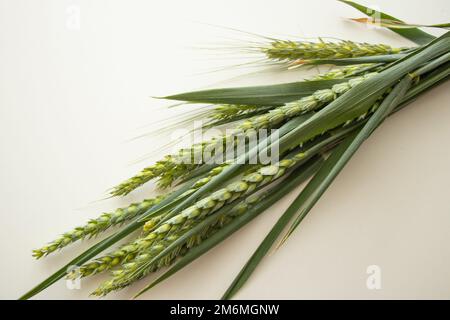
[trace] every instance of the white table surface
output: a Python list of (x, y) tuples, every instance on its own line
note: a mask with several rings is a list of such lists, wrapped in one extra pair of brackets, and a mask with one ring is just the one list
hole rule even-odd
[[(310, 37), (325, 36), (371, 42), (383, 42), (399, 46), (410, 43), (387, 31), (371, 30), (342, 18), (363, 16), (355, 10), (335, 1), (237, 1), (169, 1), (58, 0), (50, 1), (0, 0), (0, 195), (1, 233), (0, 298), (14, 299), (41, 281), (93, 242), (78, 243), (39, 262), (31, 258), (31, 249), (40, 246), (59, 234), (100, 213), (148, 196), (152, 190), (149, 186), (125, 198), (102, 201), (106, 190), (157, 158), (138, 163), (134, 162), (168, 139), (170, 135), (130, 140), (150, 130), (153, 121), (166, 117), (165, 103), (149, 97), (201, 88), (224, 81), (250, 70), (228, 69), (223, 72), (209, 72), (240, 52), (193, 49), (193, 47), (218, 46), (249, 38), (240, 33), (210, 25), (218, 25), (266, 35)], [(446, 83), (421, 97), (406, 109), (392, 117), (364, 144), (285, 246), (268, 256), (236, 298), (293, 299), (337, 298), (344, 299), (450, 298), (450, 107), (450, 84)], [(164, 283), (143, 295), (143, 299), (188, 299), (218, 298), (294, 196), (291, 194), (233, 236)], [(423, 23), (447, 22), (450, 15), (450, 4), (447, 0), (413, 1), (376, 1), (364, 2), (408, 21)], [(68, 290), (63, 280), (35, 297), (39, 299), (85, 299), (104, 277), (99, 276), (83, 281), (81, 290)], [(232, 81), (234, 85), (289, 81), (300, 78), (298, 72), (289, 72), (279, 76), (263, 74)], [(381, 290), (369, 290), (366, 285), (367, 269), (372, 264), (381, 268)], [(66, 27), (71, 8), (80, 8), (80, 28)], [(108, 298), (127, 298), (149, 281), (145, 280)]]

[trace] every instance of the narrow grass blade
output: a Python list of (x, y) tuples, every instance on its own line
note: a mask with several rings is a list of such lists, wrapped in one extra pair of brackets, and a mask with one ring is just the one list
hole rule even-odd
[(243, 215), (234, 219), (232, 222), (226, 225), (220, 230), (197, 246), (189, 250), (188, 253), (179, 260), (167, 271), (162, 275), (139, 292), (135, 297), (137, 297), (171, 276), (202, 255), (221, 242), (261, 213), (282, 198), (297, 186), (304, 182), (320, 168), (323, 163), (323, 158), (319, 157), (315, 157), (309, 161), (303, 166), (293, 171), (283, 183), (274, 188), (273, 192), (270, 192), (270, 195), (266, 197)]
[[(411, 41), (417, 44), (422, 45), (429, 42), (436, 38), (434, 36), (416, 28), (401, 29), (393, 28), (389, 28), (390, 30)], [(368, 7), (364, 6), (352, 1), (342, 0), (338, 0), (353, 7), (363, 13), (367, 15), (373, 15), (382, 19), (387, 19), (392, 20), (398, 22), (404, 22), (392, 16), (387, 14)]]
[(236, 104), (260, 106), (269, 106), (282, 105), (287, 102), (293, 101), (312, 94), (317, 90), (329, 88), (335, 84), (345, 81), (341, 78), (336, 80), (329, 80), (307, 81), (288, 83), (283, 84), (232, 88), (213, 89), (198, 91), (184, 93), (163, 97), (165, 99), (176, 100), (199, 103), (228, 104)]

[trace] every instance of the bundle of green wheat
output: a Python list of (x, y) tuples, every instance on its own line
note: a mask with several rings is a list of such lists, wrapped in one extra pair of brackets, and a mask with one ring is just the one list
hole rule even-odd
[[(374, 45), (349, 41), (333, 42), (299, 42), (274, 40), (259, 49), (267, 59), (297, 64), (330, 64), (343, 66), (301, 82), (265, 86), (219, 89), (191, 92), (167, 97), (167, 99), (216, 105), (207, 114), (207, 127), (228, 125), (233, 128), (231, 132), (181, 150), (175, 154), (168, 155), (117, 186), (110, 192), (114, 196), (126, 195), (151, 180), (158, 179), (161, 187), (168, 188), (164, 195), (103, 214), (83, 225), (63, 234), (55, 240), (32, 252), (36, 259), (48, 255), (78, 240), (95, 236), (113, 226), (122, 225), (121, 229), (90, 248), (22, 297), (30, 298), (63, 277), (85, 277), (110, 270), (111, 278), (99, 286), (92, 294), (102, 296), (128, 286), (137, 280), (161, 269), (166, 269), (162, 275), (148, 284), (138, 295), (170, 276), (216, 245), (273, 204), (298, 185), (312, 178), (275, 225), (222, 298), (231, 298), (243, 284), (287, 226), (288, 230), (281, 239), (283, 243), (296, 228), (359, 147), (386, 117), (402, 108), (419, 95), (448, 79), (450, 71), (450, 32), (437, 38), (380, 12), (385, 25), (395, 32), (417, 43), (415, 48), (395, 48), (381, 44)], [(245, 148), (223, 161), (206, 162), (205, 151), (216, 160), (224, 159), (223, 147), (240, 142)], [(276, 144), (279, 158), (273, 163), (260, 162), (262, 152), (271, 151)], [(142, 232), (138, 237), (121, 246), (109, 249), (123, 238), (139, 228)], [(344, 1), (365, 13), (367, 8), (349, 1)], [(267, 137), (260, 137), (260, 129), (270, 129)], [(73, 265), (79, 266), (67, 274), (67, 267)], [(250, 143), (253, 136), (259, 137), (256, 144)]]

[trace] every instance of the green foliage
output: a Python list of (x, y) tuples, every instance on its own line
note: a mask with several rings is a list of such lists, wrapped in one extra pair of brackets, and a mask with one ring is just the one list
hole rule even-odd
[[(306, 81), (274, 85), (206, 90), (173, 95), (164, 98), (197, 103), (219, 104), (210, 116), (210, 126), (234, 123), (234, 134), (221, 136), (181, 150), (176, 155), (169, 155), (113, 189), (112, 195), (125, 195), (152, 179), (158, 179), (161, 186), (168, 187), (176, 181), (181, 184), (177, 189), (155, 199), (146, 200), (101, 216), (63, 235), (47, 245), (34, 251), (35, 257), (40, 258), (80, 239), (93, 237), (113, 226), (128, 223), (120, 230), (94, 245), (20, 298), (27, 300), (65, 276), (72, 266), (78, 267), (69, 277), (86, 276), (112, 269), (112, 277), (95, 291), (98, 296), (123, 288), (152, 272), (171, 266), (165, 273), (143, 289), (141, 294), (172, 275), (222, 241), (309, 178), (313, 177), (281, 217), (228, 289), (223, 298), (231, 298), (244, 284), (287, 226), (289, 227), (280, 243), (288, 239), (360, 146), (387, 116), (401, 109), (420, 95), (450, 78), (450, 33), (436, 38), (387, 14), (379, 13), (385, 26), (422, 46), (405, 50), (383, 45), (372, 45), (344, 41), (335, 43), (323, 42), (318, 43), (275, 41), (264, 51), (270, 59), (283, 60), (303, 59), (300, 63), (346, 65)], [(258, 145), (250, 146), (232, 162), (221, 164), (191, 164), (178, 161), (185, 157), (191, 157), (216, 143), (225, 144), (239, 136), (247, 141), (248, 134), (262, 128), (279, 128), (279, 137), (277, 141), (282, 159), (272, 165), (246, 164), (274, 143), (271, 136), (259, 141)], [(121, 246), (104, 254), (107, 249), (139, 229), (142, 233)], [(367, 8), (350, 1), (342, 1), (365, 13)]]

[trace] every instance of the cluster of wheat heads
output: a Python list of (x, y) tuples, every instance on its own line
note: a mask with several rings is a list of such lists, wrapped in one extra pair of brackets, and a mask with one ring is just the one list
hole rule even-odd
[[(125, 196), (154, 178), (164, 189), (163, 195), (103, 214), (68, 232), (33, 252), (36, 258), (44, 257), (79, 240), (93, 237), (114, 226), (121, 226), (113, 234), (94, 245), (20, 298), (30, 298), (63, 277), (86, 277), (106, 271), (110, 272), (110, 279), (101, 284), (92, 294), (102, 296), (130, 285), (134, 282), (162, 269), (164, 273), (145, 287), (138, 295), (167, 278), (215, 246), (287, 194), (297, 186), (309, 180), (305, 187), (284, 213), (222, 297), (231, 298), (245, 282), (261, 260), (287, 227), (282, 243), (288, 238), (359, 147), (387, 116), (401, 109), (419, 95), (448, 79), (450, 70), (450, 33), (437, 38), (411, 26), (407, 28), (391, 16), (387, 27), (418, 44), (409, 48), (397, 48), (383, 44), (358, 43), (350, 41), (327, 42), (319, 39), (315, 42), (306, 42), (272, 39), (258, 50), (266, 59), (284, 63), (337, 65), (332, 70), (299, 82), (261, 86), (218, 89), (191, 92), (165, 97), (172, 100), (213, 105), (207, 115), (207, 127), (217, 127), (225, 125), (232, 129), (223, 134), (168, 155), (111, 189), (111, 196)], [(237, 142), (246, 146), (240, 152), (223, 162), (205, 162), (204, 151)], [(267, 150), (276, 143), (279, 158), (272, 163), (250, 162), (262, 149)], [(270, 134), (253, 144), (250, 139), (266, 128)], [(138, 230), (138, 236), (119, 246), (118, 241)], [(367, 8), (349, 1), (344, 1), (364, 13)], [(69, 272), (67, 266), (78, 266)], [(196, 158), (199, 162), (187, 161)]]

